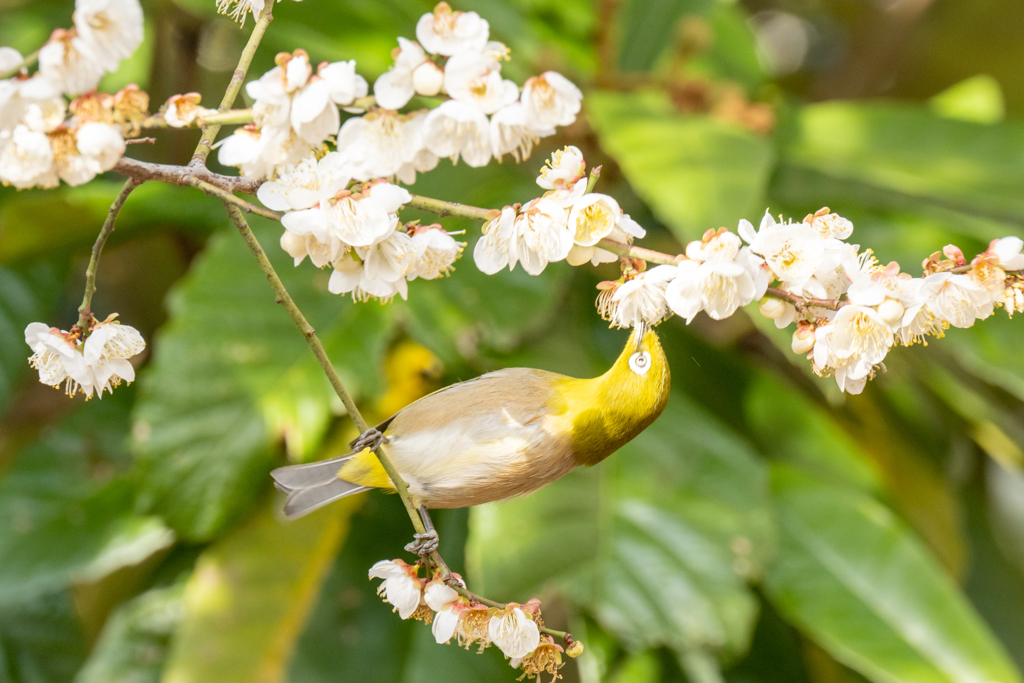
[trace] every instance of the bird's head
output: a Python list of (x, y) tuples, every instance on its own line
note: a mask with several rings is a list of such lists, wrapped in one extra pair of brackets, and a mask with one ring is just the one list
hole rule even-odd
[(657, 335), (652, 326), (642, 322), (634, 328), (632, 333), (619, 357), (609, 372), (615, 383), (625, 387), (630, 386), (642, 393), (657, 396), (663, 392), (667, 393), (669, 380), (669, 366)]

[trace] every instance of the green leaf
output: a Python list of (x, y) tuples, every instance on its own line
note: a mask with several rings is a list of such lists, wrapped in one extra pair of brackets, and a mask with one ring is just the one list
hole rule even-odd
[(607, 461), (591, 469), (578, 470), (529, 497), (472, 509), (469, 555), (473, 588), (498, 599), (522, 601), (547, 588), (562, 591), (597, 617), (600, 624), (633, 648), (669, 646), (705, 665), (704, 652), (729, 660), (746, 649), (757, 613), (756, 601), (745, 584), (760, 574), (772, 550), (772, 533), (765, 472), (749, 448), (686, 398), (674, 393), (663, 416), (651, 427)]
[(949, 118), (980, 123), (995, 123), (1003, 120), (1005, 116), (1005, 101), (999, 82), (991, 76), (980, 74), (955, 84), (931, 98), (929, 103), (932, 110), (938, 114)]
[(0, 411), (4, 410), (18, 381), (29, 369), (27, 358), (33, 353), (24, 342), (24, 329), (30, 322), (44, 322), (49, 314), (61, 283), (56, 268), (48, 264), (40, 263), (29, 266), (13, 269), (0, 267), (0, 345), (5, 351), (0, 357)]
[(779, 554), (766, 576), (766, 588), (775, 607), (834, 657), (876, 682), (938, 683), (1015, 682), (1022, 680), (998, 643), (953, 582), (892, 512), (869, 497), (825, 484), (788, 466), (776, 466), (772, 474), (780, 531)]
[[(134, 492), (128, 481), (120, 477), (105, 481), (117, 458), (101, 429), (88, 425), (94, 420), (101, 425), (106, 421), (117, 421), (119, 417), (108, 401), (101, 406), (90, 403), (62, 427), (52, 429), (23, 449), (0, 481), (0, 518), (10, 521), (0, 527), (0, 600), (14, 600), (23, 595), (62, 588), (73, 581), (92, 582), (119, 568), (136, 563), (173, 543), (173, 534), (156, 518), (134, 514)], [(120, 441), (124, 439), (127, 416), (120, 411)]]
[(185, 613), (175, 635), (163, 678), (168, 681), (205, 680), (242, 683), (283, 681), (290, 656), (325, 574), (348, 530), (350, 517), (362, 502), (361, 498), (349, 498), (293, 523), (279, 519), (279, 496), (268, 498), (252, 518), (202, 553), (184, 592)]
[(686, 116), (674, 112), (667, 96), (659, 92), (626, 93), (594, 92), (588, 95), (587, 112), (603, 149), (617, 161), (635, 191), (651, 208), (660, 221), (669, 226), (681, 241), (697, 240), (704, 231), (724, 225), (733, 228), (741, 218), (760, 213), (765, 188), (774, 160), (774, 153), (770, 142), (734, 124), (705, 116)]
[(12, 601), (0, 603), (0, 683), (68, 683), (85, 658), (87, 647), (78, 622), (73, 599), (69, 591), (63, 590), (44, 594), (24, 595)]
[[(241, 515), (267, 485), (276, 441), (283, 438), (294, 458), (307, 458), (316, 450), (332, 418), (343, 409), (296, 327), (283, 309), (274, 305), (272, 292), (243, 241), (233, 231), (216, 234), (181, 285), (170, 295), (171, 320), (154, 342), (154, 361), (143, 378), (134, 432), (143, 473), (141, 497), (144, 506), (161, 514), (183, 538), (207, 540)], [(305, 263), (296, 269), (278, 245), (281, 227), (264, 223), (253, 227), (291, 294), (316, 329), (350, 391), (357, 395), (374, 391), (380, 382), (378, 369), (392, 325), (389, 309), (373, 304), (358, 304), (326, 292), (328, 274)]]
[[(985, 125), (939, 117), (924, 108), (890, 103), (855, 104), (835, 102), (802, 107), (790, 125), (782, 152), (785, 167), (812, 172), (830, 181), (836, 193), (830, 201), (833, 207), (861, 185), (859, 200), (869, 205), (919, 209), (925, 205), (1017, 224), (1024, 218), (1024, 171), (1016, 152), (1024, 143), (1024, 123), (1014, 122)], [(776, 186), (785, 193), (791, 190), (796, 197), (806, 193), (805, 182), (796, 177), (793, 183)]]
[(650, 69), (677, 33), (677, 22), (680, 17), (689, 14), (700, 14), (705, 12), (714, 4), (714, 0), (632, 0), (619, 11), (622, 22), (621, 52), (619, 56), (619, 66), (626, 71), (645, 71)]
[(170, 640), (184, 613), (183, 595), (184, 583), (167, 587), (154, 588), (123, 604), (110, 618), (98, 642), (75, 679), (75, 683), (157, 683), (160, 679), (169, 648)]

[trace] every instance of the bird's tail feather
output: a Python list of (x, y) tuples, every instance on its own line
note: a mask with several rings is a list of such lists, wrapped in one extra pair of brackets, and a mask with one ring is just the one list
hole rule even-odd
[(338, 473), (345, 461), (355, 454), (348, 454), (343, 456), (320, 462), (278, 468), (270, 472), (277, 488), (288, 495), (284, 508), (285, 516), (289, 519), (294, 519), (305, 515), (337, 499), (365, 491), (371, 488), (352, 483), (339, 478)]

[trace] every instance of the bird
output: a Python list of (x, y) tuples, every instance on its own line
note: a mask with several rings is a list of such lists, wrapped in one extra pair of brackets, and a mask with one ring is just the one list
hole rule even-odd
[(281, 467), (270, 472), (277, 488), (288, 495), (283, 508), (286, 519), (298, 518), (340, 498), (376, 488), (395, 490), (392, 483), (373, 451), (383, 443), (397, 472), (406, 481), (411, 502), (419, 511), (426, 529), (406, 550), (423, 554), (437, 548), (437, 535), (429, 516), (429, 509), (468, 507), (528, 494), (558, 479), (579, 466), (595, 466), (643, 431), (660, 416), (669, 398), (671, 370), (654, 328), (642, 323), (634, 327), (619, 357), (607, 372), (593, 379), (578, 379), (540, 369), (507, 368), (447, 386), (404, 407), (353, 441), (350, 453), (319, 462)]

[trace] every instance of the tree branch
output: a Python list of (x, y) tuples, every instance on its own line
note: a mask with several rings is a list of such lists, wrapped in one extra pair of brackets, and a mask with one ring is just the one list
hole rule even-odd
[(86, 272), (86, 278), (83, 299), (79, 309), (78, 325), (82, 332), (83, 337), (88, 336), (90, 328), (94, 318), (91, 308), (91, 302), (96, 289), (96, 279), (98, 266), (102, 251), (109, 236), (114, 230), (117, 217), (129, 194), (142, 182), (133, 178), (129, 178), (122, 187), (110, 208), (107, 216), (92, 249), (90, 260)]
[(263, 181), (258, 179), (221, 175), (208, 170), (205, 166), (180, 166), (160, 164), (139, 161), (123, 156), (111, 170), (141, 182), (149, 180), (159, 180), (167, 183), (185, 186), (194, 186), (192, 180), (199, 180), (227, 192), (239, 192), (254, 195)]

